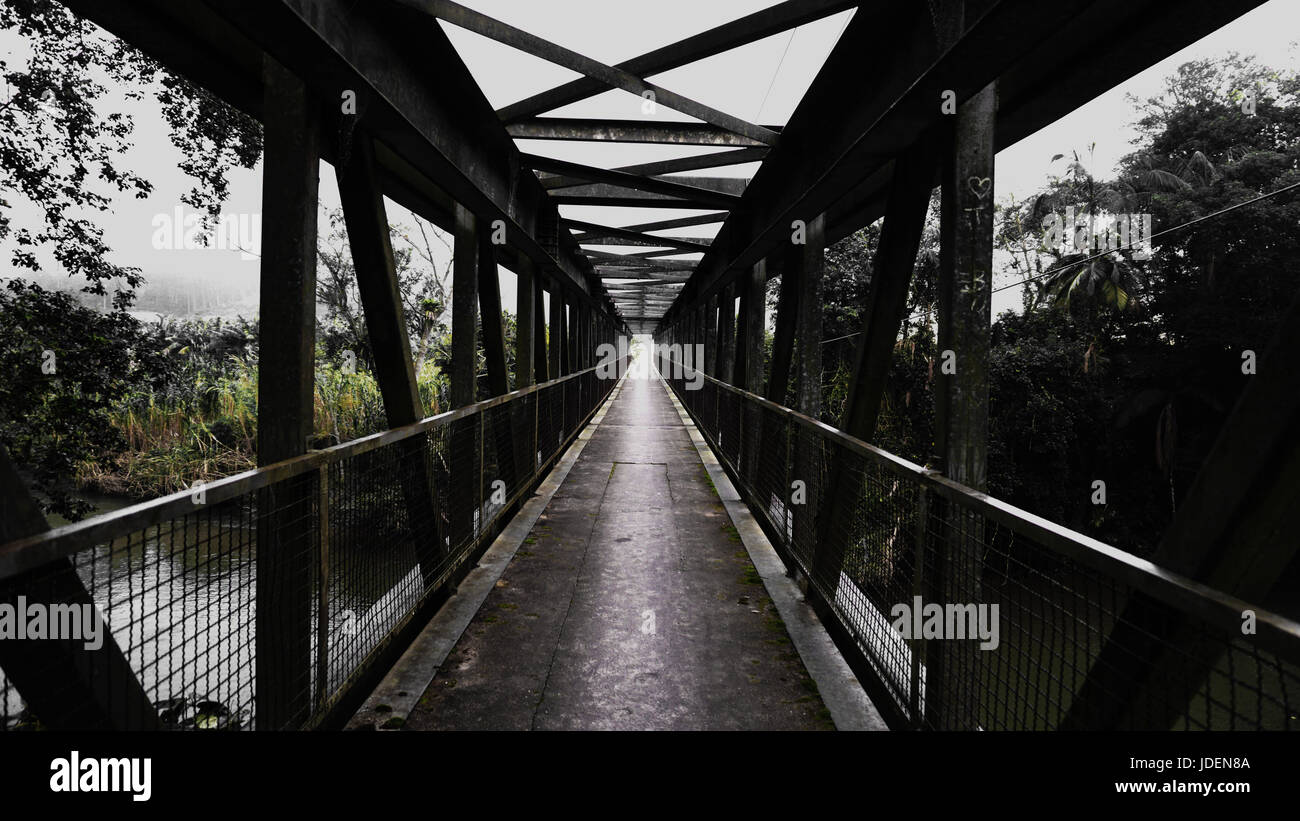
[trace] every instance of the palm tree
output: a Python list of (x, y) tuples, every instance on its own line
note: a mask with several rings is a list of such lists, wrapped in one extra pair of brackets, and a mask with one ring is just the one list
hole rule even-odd
[[(1089, 237), (1095, 234), (1096, 216), (1099, 212), (1120, 213), (1137, 213), (1148, 209), (1153, 198), (1161, 193), (1185, 192), (1210, 184), (1220, 176), (1216, 166), (1200, 151), (1195, 151), (1176, 171), (1160, 168), (1157, 159), (1147, 151), (1133, 154), (1130, 161), (1134, 173), (1109, 185), (1099, 185), (1081, 162), (1077, 151), (1065, 174), (1074, 181), (1066, 190), (1082, 190), (1089, 220)], [(1104, 256), (1095, 256), (1090, 249), (1063, 256), (1056, 271), (1038, 283), (1038, 299), (1047, 298), (1052, 304), (1065, 307), (1068, 312), (1074, 299), (1085, 297), (1122, 312), (1133, 304), (1133, 294), (1144, 285), (1141, 268), (1118, 250)], [(1061, 199), (1061, 190), (1039, 196), (1032, 206), (1033, 217), (1052, 212)], [(1057, 154), (1053, 161), (1065, 156)], [(1208, 262), (1212, 272), (1213, 259)]]

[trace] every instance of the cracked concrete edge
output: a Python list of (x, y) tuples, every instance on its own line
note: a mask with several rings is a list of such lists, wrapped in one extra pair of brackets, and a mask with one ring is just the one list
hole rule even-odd
[[(401, 729), (456, 644), (560, 487), (623, 386), (624, 374), (588, 423), (539, 486), (535, 495), (528, 499), (458, 586), (346, 725), (346, 730), (383, 729), (380, 725), (398, 719), (397, 725), (387, 729)], [(379, 712), (380, 705), (391, 709)]]
[(854, 674), (820, 620), (795, 583), (787, 574), (786, 566), (734, 486), (714, 453), (673, 391), (657, 375), (687, 429), (707, 472), (715, 487), (725, 509), (780, 616), (809, 675), (815, 683), (822, 700), (838, 730), (887, 731), (888, 726)]

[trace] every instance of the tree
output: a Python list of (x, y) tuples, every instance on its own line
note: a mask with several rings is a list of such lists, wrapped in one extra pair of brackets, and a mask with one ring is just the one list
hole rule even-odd
[(72, 481), (78, 463), (121, 448), (121, 434), (112, 426), (109, 411), (141, 374), (131, 355), (140, 324), (124, 312), (102, 313), (79, 305), (69, 293), (46, 291), (32, 284), (12, 279), (0, 293), (0, 337), (6, 341), (0, 349), (0, 364), (11, 377), (0, 382), (0, 436), (16, 463), (30, 466), (32, 488), (43, 498), (44, 509), (77, 520), (93, 507), (75, 496)]
[[(449, 302), (451, 263), (450, 255), (441, 265), (434, 252), (430, 235), (444, 244), (450, 254), (450, 246), (444, 234), (417, 217), (415, 219), (421, 240), (418, 244), (412, 240), (410, 228), (400, 225), (389, 225), (399, 292), (403, 301), (403, 315), (418, 371), (428, 356), (433, 338), (444, 325), (442, 317)], [(373, 356), (367, 336), (354, 267), (342, 211), (336, 208), (328, 214), (329, 232), (318, 241), (318, 254), (324, 273), (317, 281), (317, 301), (326, 308), (325, 345), (327, 357), (335, 357), (343, 349), (352, 350), (360, 360), (373, 367)]]
[[(11, 262), (18, 271), (40, 272), (39, 252), (48, 251), (66, 275), (84, 282), (83, 291), (103, 296), (112, 284), (114, 312), (104, 315), (79, 307), (70, 296), (11, 281), (0, 303), (1, 353), (8, 375), (0, 395), (0, 441), (32, 472), (35, 489), (47, 497), (46, 508), (75, 519), (90, 507), (70, 496), (73, 468), (88, 455), (121, 446), (108, 423), (106, 408), (123, 395), (129, 380), (142, 376), (129, 357), (140, 327), (125, 311), (142, 279), (140, 269), (116, 264), (94, 215), (109, 210), (115, 196), (145, 197), (153, 190), (150, 182), (117, 161), (130, 146), (135, 123), (106, 99), (110, 86), (132, 100), (152, 95), (170, 126), (172, 142), (182, 151), (181, 169), (194, 178), (195, 186), (184, 198), (213, 221), (227, 192), (226, 173), (234, 164), (250, 169), (261, 154), (260, 125), (51, 0), (8, 0), (0, 6), (0, 30), (21, 43), (27, 54), (0, 60), (4, 97), (0, 101), (0, 242), (12, 242)], [(37, 225), (16, 224), (13, 210), (24, 200), (41, 215)], [(46, 351), (52, 354), (58, 371), (42, 371)]]
[[(1028, 509), (1142, 554), (1156, 545), (1248, 378), (1242, 371), (1242, 352), (1267, 347), (1282, 312), (1300, 288), (1300, 204), (1292, 194), (1238, 208), (1234, 206), (1300, 181), (1300, 82), (1235, 55), (1185, 64), (1167, 79), (1163, 93), (1138, 105), (1140, 140), (1113, 180), (1096, 180), (1076, 156), (1062, 177), (1052, 180), (1040, 195), (1004, 210), (999, 238), (1013, 272), (1042, 278), (1042, 285), (1027, 292), (1024, 315), (1002, 315), (992, 330), (990, 484), (993, 492)], [(1087, 210), (1149, 212), (1158, 235), (1150, 261), (1135, 261), (1125, 254), (1083, 263), (1084, 253), (1051, 254), (1039, 247), (1044, 216), (1068, 203)], [(1107, 505), (1092, 505), (1088, 486), (1097, 479), (1107, 482)], [(1243, 112), (1240, 100), (1247, 89), (1255, 94), (1255, 114)]]
[[(0, 6), (0, 30), (22, 37), (30, 53), (22, 63), (0, 62), (6, 97), (0, 104), (0, 239), (13, 241), (12, 262), (17, 269), (40, 271), (37, 251), (46, 248), (69, 276), (83, 278), (89, 293), (104, 294), (106, 283), (115, 282), (115, 304), (124, 308), (142, 279), (139, 269), (112, 263), (102, 230), (93, 220), (93, 213), (108, 211), (116, 194), (143, 198), (153, 190), (150, 182), (116, 162), (129, 146), (134, 127), (132, 118), (105, 104), (109, 84), (134, 101), (152, 93), (169, 125), (173, 142), (184, 154), (180, 167), (197, 182), (184, 200), (214, 220), (227, 193), (226, 173), (233, 164), (251, 169), (261, 153), (260, 125), (181, 77), (171, 74), (142, 53), (75, 16), (55, 0), (11, 0)], [(16, 195), (35, 205), (43, 217), (40, 226), (15, 225), (12, 218)]]

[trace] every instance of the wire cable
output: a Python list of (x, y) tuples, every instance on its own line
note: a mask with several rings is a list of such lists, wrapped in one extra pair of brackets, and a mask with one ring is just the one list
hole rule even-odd
[[(1145, 242), (1150, 242), (1160, 237), (1226, 214), (1241, 208), (1269, 199), (1300, 187), (1300, 181), (1278, 189), (1226, 207), (1178, 225), (1159, 231), (1146, 238)], [(991, 294), (1018, 287), (1048, 276), (1059, 271), (1089, 262), (1120, 250), (1131, 249), (1136, 246), (1132, 243), (1099, 252), (1085, 258), (1056, 266), (1046, 271), (1000, 287), (992, 289)], [(862, 331), (822, 341), (822, 345), (860, 335)], [(906, 317), (906, 322), (926, 315), (925, 310)]]

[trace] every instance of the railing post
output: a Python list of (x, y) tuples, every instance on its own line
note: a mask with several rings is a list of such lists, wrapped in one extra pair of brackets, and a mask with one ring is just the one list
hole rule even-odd
[[(791, 557), (795, 556), (793, 542), (793, 527), (794, 517), (792, 509), (793, 491), (793, 482), (792, 475), (793, 467), (792, 460), (793, 456), (792, 441), (797, 424), (793, 412), (787, 409), (785, 413), (785, 423), (786, 431), (785, 440), (784, 469), (785, 506), (783, 512), (782, 532), (781, 536), (787, 551)], [(793, 576), (796, 566), (795, 562), (791, 560), (787, 574)]]
[(476, 511), (478, 518), (478, 525), (475, 535), (476, 539), (481, 538), (486, 530), (485, 495), (485, 465), (484, 450), (486, 435), (487, 412), (481, 410), (475, 413), (477, 434), (478, 453), (477, 457), (478, 479), (478, 496), (476, 506)]
[(330, 553), (329, 549), (330, 533), (329, 462), (321, 464), (318, 470), (319, 556), (317, 619), (316, 709), (320, 710), (329, 694), (328, 686), (329, 662), (329, 618)]
[[(914, 526), (914, 548), (912, 590), (913, 602), (918, 597), (924, 598), (927, 578), (925, 573), (928, 543), (930, 535), (929, 524), (930, 491), (922, 481), (918, 486), (916, 505), (916, 522)], [(923, 635), (912, 635), (909, 644), (911, 675), (909, 717), (912, 729), (922, 729), (925, 719), (923, 706), (924, 692), (921, 678), (922, 662), (928, 648)], [(937, 475), (937, 471), (926, 470), (925, 475)]]

